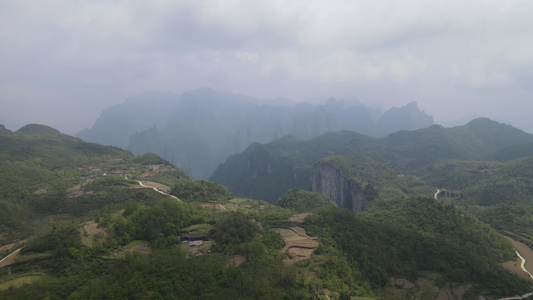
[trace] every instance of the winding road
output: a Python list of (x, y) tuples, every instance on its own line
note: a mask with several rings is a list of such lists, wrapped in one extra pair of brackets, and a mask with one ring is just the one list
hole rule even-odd
[[(528, 257), (528, 253), (526, 252), (529, 250), (528, 246), (524, 245), (517, 241), (512, 239), (512, 238), (505, 236), (509, 241), (513, 244), (516, 255), (520, 258), (521, 262), (520, 267), (524, 273), (525, 272), (529, 277), (529, 278), (533, 279), (533, 275), (527, 270), (525, 266), (527, 262), (527, 261), (524, 257), (524, 256)], [(515, 300), (526, 299), (532, 296), (533, 296), (533, 292), (522, 295), (519, 295), (508, 297), (497, 299), (500, 300)], [(522, 251), (527, 251), (525, 252), (523, 257), (518, 250), (518, 249), (522, 248)]]
[(0, 268), (11, 264), (13, 263), (14, 259), (20, 252), (22, 248), (19, 248), (8, 255), (1, 260), (0, 261)]
[(155, 191), (163, 195), (171, 197), (177, 200), (182, 201), (177, 197), (175, 196), (160, 190), (155, 187), (146, 185), (142, 182), (138, 180), (137, 181), (141, 187), (150, 188), (151, 188)]
[(533, 275), (525, 268), (526, 261), (527, 262), (515, 248), (515, 252), (517, 255), (521, 260), (521, 269), (528, 274), (531, 279), (533, 279)]

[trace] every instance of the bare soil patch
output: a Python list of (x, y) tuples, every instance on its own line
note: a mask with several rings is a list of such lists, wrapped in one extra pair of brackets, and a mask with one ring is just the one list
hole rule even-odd
[(289, 227), (289, 229), (290, 229), (299, 235), (303, 237), (311, 238), (307, 235), (307, 234), (305, 229), (301, 227), (297, 226), (299, 227)]
[(292, 247), (288, 249), (289, 254), (289, 258), (285, 262), (292, 263), (293, 263), (304, 260), (310, 257), (315, 249), (310, 249), (298, 247)]
[(84, 223), (83, 228), (87, 233), (89, 235), (95, 235), (99, 233), (103, 233), (104, 231), (103, 229), (98, 227), (98, 224), (93, 221), (89, 221), (89, 222)]
[(302, 223), (304, 220), (310, 213), (304, 213), (300, 214), (296, 214), (290, 217), (289, 221), (294, 222)]
[(231, 261), (232, 266), (236, 267), (243, 263), (245, 261), (245, 257), (241, 255), (237, 255), (233, 257)]
[[(511, 242), (513, 246), (520, 254), (526, 261), (525, 267), (529, 272), (533, 274), (533, 266), (532, 268), (533, 260), (533, 250), (532, 250), (526, 245), (509, 237), (504, 237), (507, 239)], [(520, 270), (519, 272), (515, 272), (517, 275), (522, 276), (522, 274), (526, 274), (526, 278), (530, 278), (527, 275), (520, 267), (521, 262), (520, 258), (516, 258), (518, 259), (515, 261), (517, 265)], [(508, 269), (512, 272), (514, 272), (514, 262), (512, 262), (513, 264), (511, 269)]]
[(142, 254), (149, 254), (153, 251), (152, 250), (149, 246), (143, 245), (138, 245), (131, 248), (126, 249), (125, 251), (128, 252), (136, 252)]
[(453, 300), (455, 299), (451, 293), (451, 291), (447, 288), (445, 289), (440, 289), (439, 291), (438, 298), (437, 296), (436, 300)]
[(508, 270), (513, 273), (514, 273), (523, 278), (529, 278), (529, 275), (521, 269), (521, 259), (517, 257), (515, 261), (511, 261), (502, 263), (501, 265)]
[(14, 260), (18, 257), (22, 248), (20, 248), (11, 253), (7, 256), (0, 260), (0, 268), (6, 266), (13, 264)]
[(18, 244), (23, 242), (26, 240), (20, 240), (22, 241), (18, 241), (8, 244), (4, 245), (0, 247), (0, 252), (12, 249), (13, 248)]
[(73, 198), (78, 197), (84, 194), (84, 192), (81, 188), (81, 185), (77, 185), (68, 189), (67, 190), (67, 198)]
[(216, 204), (215, 209), (216, 211), (220, 212), (224, 212), (229, 211), (221, 204)]
[(163, 167), (163, 165), (148, 165), (147, 167), (151, 168), (153, 171), (156, 171)]
[(390, 277), (389, 279), (391, 284), (396, 288), (395, 293), (395, 297), (402, 299), (425, 299), (448, 300), (461, 300), (466, 292), (473, 286), (471, 285), (462, 285), (452, 284), (453, 288), (447, 287), (438, 287), (436, 284), (436, 279), (439, 274), (435, 273), (424, 272), (414, 283), (407, 280), (408, 279)]
[(82, 228), (80, 229), (80, 233), (82, 241), (83, 244), (89, 247), (92, 247), (93, 237), (97, 234), (101, 233), (105, 234), (105, 230), (101, 228), (98, 228), (98, 224), (94, 221), (90, 221), (82, 224)]
[(284, 262), (291, 264), (309, 258), (312, 254), (314, 250), (319, 244), (316, 238), (309, 237), (306, 232), (304, 228), (298, 227), (291, 227), (289, 228), (279, 228), (278, 231), (285, 241), (286, 245), (281, 251), (283, 252), (287, 251), (289, 256)]
[(396, 279), (392, 278), (394, 282), (394, 285), (400, 287), (404, 289), (410, 289), (415, 287), (415, 284), (414, 284), (409, 281), (405, 279), (399, 278)]
[(458, 297), (455, 299), (461, 300), (466, 292), (471, 288), (472, 288), (472, 285), (470, 284), (466, 285), (458, 286), (451, 291)]
[(161, 171), (162, 172), (166, 170), (164, 165), (147, 165), (147, 166), (149, 170), (145, 172), (140, 175), (143, 178), (148, 177), (152, 177), (157, 173)]

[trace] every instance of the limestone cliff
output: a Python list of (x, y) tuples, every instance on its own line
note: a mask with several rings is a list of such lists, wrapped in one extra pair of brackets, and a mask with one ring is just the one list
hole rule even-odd
[(325, 163), (317, 163), (313, 166), (312, 179), (312, 191), (324, 194), (332, 200), (338, 207), (350, 210), (355, 214), (363, 211), (369, 202), (367, 198), (364, 194), (361, 185), (356, 182), (349, 180), (342, 175), (340, 169)]

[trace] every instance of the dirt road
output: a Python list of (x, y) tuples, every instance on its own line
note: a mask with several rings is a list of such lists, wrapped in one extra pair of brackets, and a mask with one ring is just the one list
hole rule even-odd
[(170, 190), (171, 189), (167, 186), (162, 184), (160, 184), (153, 182), (148, 182), (148, 181), (144, 183), (138, 180), (137, 181), (141, 187), (150, 188), (151, 188), (155, 191), (163, 195), (171, 197), (177, 200), (181, 201), (180, 199), (175, 196), (168, 193)]
[(8, 265), (12, 264), (20, 252), (22, 248), (19, 248), (10, 254), (5, 257), (1, 260), (0, 261), (0, 268)]

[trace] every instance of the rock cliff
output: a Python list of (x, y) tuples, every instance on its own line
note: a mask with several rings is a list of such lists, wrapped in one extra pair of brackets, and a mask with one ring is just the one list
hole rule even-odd
[(322, 193), (331, 199), (338, 207), (350, 210), (355, 214), (362, 212), (368, 204), (369, 201), (363, 192), (361, 185), (356, 182), (347, 179), (341, 174), (341, 170), (328, 164), (321, 163), (317, 163), (313, 166), (312, 179), (312, 191)]

